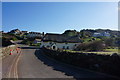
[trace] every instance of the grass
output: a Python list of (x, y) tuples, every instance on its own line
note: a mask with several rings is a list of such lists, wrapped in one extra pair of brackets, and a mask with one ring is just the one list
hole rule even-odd
[(41, 43), (36, 43), (38, 44), (33, 44), (30, 46), (38, 46), (39, 48), (40, 44)]
[(106, 49), (106, 51), (114, 52), (118, 52), (118, 49)]
[(102, 51), (100, 52), (84, 52), (86, 53), (90, 53), (101, 54), (110, 55), (116, 52), (106, 52)]
[(78, 52), (79, 53), (88, 53), (101, 54), (110, 55), (114, 53), (116, 53), (120, 54), (120, 49), (105, 49), (104, 51), (100, 51), (96, 52), (98, 51), (92, 52), (79, 51), (67, 50), (63, 50), (65, 51), (74, 53)]
[(89, 38), (82, 39), (84, 40), (84, 43), (89, 42), (94, 38), (96, 40), (101, 40), (101, 39), (93, 37), (89, 37)]

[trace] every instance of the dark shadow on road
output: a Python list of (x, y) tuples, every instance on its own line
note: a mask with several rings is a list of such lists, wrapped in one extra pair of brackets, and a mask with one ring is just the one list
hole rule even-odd
[[(45, 55), (44, 54), (41, 49), (37, 50), (36, 49), (35, 55), (37, 58), (43, 62), (44, 62), (44, 64), (53, 68), (54, 70), (59, 71), (65, 73), (65, 75), (69, 76), (73, 76), (75, 79), (80, 80), (105, 80), (103, 79), (108, 80), (112, 80), (112, 78), (107, 76), (107, 77), (102, 75), (91, 72), (86, 71), (82, 69), (78, 69), (73, 67), (60, 62), (52, 59), (48, 57)], [(118, 79), (113, 79), (116, 80)]]

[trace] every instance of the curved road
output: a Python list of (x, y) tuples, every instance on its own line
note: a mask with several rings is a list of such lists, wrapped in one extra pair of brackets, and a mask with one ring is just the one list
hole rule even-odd
[(36, 48), (25, 45), (20, 45), (21, 47), (21, 53), (16, 53), (14, 50), (13, 55), (8, 56), (2, 60), (3, 63), (2, 68), (3, 78), (41, 78), (39, 79), (44, 78), (53, 78), (57, 79), (59, 78), (64, 79), (62, 78), (67, 79), (79, 79), (77, 78), (85, 80), (83, 79), (97, 79), (112, 78), (107, 75), (103, 74), (90, 71), (74, 67), (70, 65), (65, 64), (54, 60), (44, 55), (44, 54), (41, 49)]

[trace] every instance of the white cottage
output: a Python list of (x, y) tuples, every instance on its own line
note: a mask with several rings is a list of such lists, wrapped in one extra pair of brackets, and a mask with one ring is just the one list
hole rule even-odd
[(41, 43), (40, 47), (44, 47), (42, 46), (49, 48), (57, 50), (58, 49), (64, 49), (73, 50), (76, 46), (80, 44), (81, 42), (80, 38), (77, 36), (71, 37), (67, 37), (61, 34), (49, 34), (47, 33), (41, 42)]
[(62, 43), (56, 42), (52, 42), (52, 45), (51, 42), (41, 42), (40, 48), (44, 47), (42, 46), (49, 48), (57, 50), (57, 49), (61, 49), (74, 50), (72, 49), (77, 48), (75, 47), (81, 43), (68, 43), (70, 42), (66, 43)]

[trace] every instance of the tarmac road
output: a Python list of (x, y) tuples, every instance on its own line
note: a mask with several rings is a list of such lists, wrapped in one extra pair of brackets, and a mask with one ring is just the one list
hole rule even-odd
[(2, 68), (3, 72), (2, 70), (2, 77), (5, 78), (72, 78), (72, 76), (67, 76), (63, 73), (59, 71), (53, 70), (53, 68), (44, 64), (43, 62), (39, 60), (35, 54), (35, 53), (39, 53), (36, 48), (32, 47), (29, 47), (24, 45), (24, 47), (22, 47), (21, 52), (22, 53), (15, 53), (14, 51), (13, 55), (8, 56), (2, 60), (3, 63)]
[(2, 60), (2, 77), (5, 78), (34, 78), (36, 80), (35, 78), (40, 79), (52, 79), (50, 78), (59, 79), (83, 79), (81, 80), (89, 79), (87, 80), (92, 79), (90, 80), (98, 79), (96, 80), (101, 79), (99, 80), (103, 79), (108, 78), (108, 79), (113, 78), (113, 77), (103, 74), (90, 71), (79, 68), (74, 67), (70, 65), (65, 64), (54, 60), (44, 55), (44, 54), (41, 49), (33, 47), (31, 47), (26, 45), (22, 45), (18, 44), (21, 46), (21, 53), (18, 53), (14, 52), (13, 55), (8, 56)]

